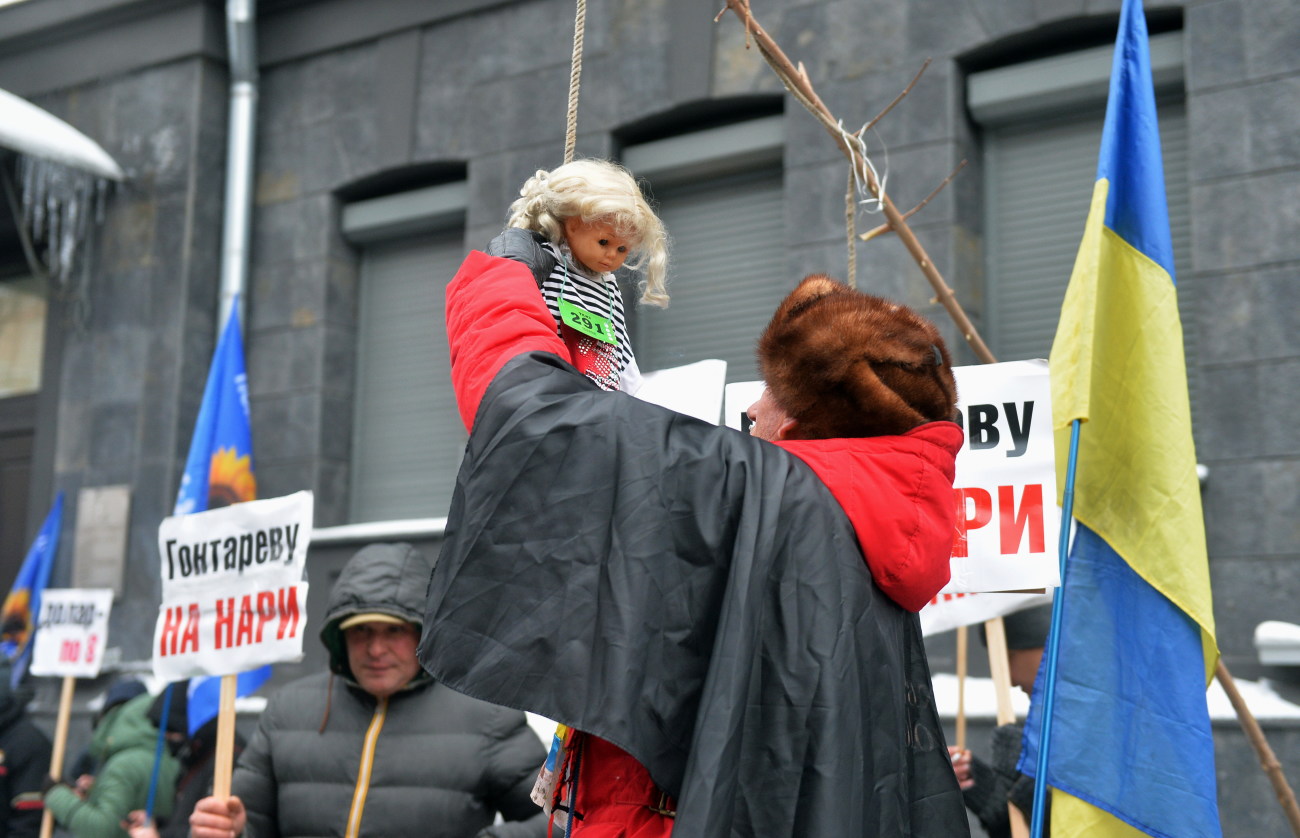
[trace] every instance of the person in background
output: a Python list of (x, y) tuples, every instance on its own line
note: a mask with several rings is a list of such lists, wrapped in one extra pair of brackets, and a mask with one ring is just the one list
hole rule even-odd
[(48, 738), (27, 716), (26, 706), (31, 694), (24, 688), (11, 689), (11, 664), (0, 655), (0, 799), (7, 804), (0, 807), (0, 835), (9, 838), (35, 838), (39, 833), (43, 814), (42, 785), (49, 772), (51, 757), (51, 744)]
[[(189, 820), (194, 838), (230, 838), (241, 833), (253, 836), (428, 836), (432, 838), (543, 838), (547, 821), (529, 795), (545, 752), (522, 712), (493, 705), (451, 690), (422, 672), (415, 654), (430, 566), (422, 554), (409, 544), (371, 544), (348, 560), (330, 594), (321, 639), (329, 653), (330, 670), (291, 682), (273, 695), (233, 775), (231, 799), (203, 798)], [(493, 825), (498, 811), (506, 822)]]
[[(163, 827), (159, 828), (146, 820), (144, 810), (133, 810), (128, 817), (128, 832), (132, 838), (184, 838), (190, 835), (189, 817), (199, 800), (211, 794), (215, 772), (216, 735), (218, 719), (214, 717), (201, 726), (191, 737), (188, 733), (188, 680), (173, 684), (170, 693), (164, 691), (154, 701), (149, 710), (149, 718), (157, 727), (161, 724), (165, 698), (170, 694), (171, 704), (167, 714), (166, 740), (171, 752), (181, 763), (172, 813)], [(236, 731), (233, 753), (237, 758), (245, 746), (244, 738)]]
[[(1029, 820), (1034, 794), (1034, 779), (1019, 772), (1017, 766), (1022, 749), (1023, 721), (996, 726), (992, 734), (989, 762), (974, 756), (969, 749), (948, 748), (967, 808), (977, 817), (990, 838), (1009, 838), (1011, 833), (1008, 803), (1013, 803)], [(1011, 684), (1031, 696), (1044, 651), (1051, 623), (1051, 604), (1046, 604), (1010, 614), (1003, 618), (1006, 636)], [(1051, 819), (1044, 818), (1045, 834)]]
[[(100, 767), (88, 791), (80, 792), (62, 781), (48, 778), (44, 806), (53, 813), (56, 822), (77, 838), (118, 838), (127, 834), (123, 825), (132, 810), (145, 808), (154, 767), (158, 730), (146, 715), (154, 698), (146, 693), (112, 707), (97, 720), (89, 751)], [(170, 815), (179, 769), (178, 761), (164, 749), (156, 792), (155, 811), (160, 819)]]
[[(123, 677), (114, 681), (106, 690), (99, 705), (91, 719), (92, 732), (107, 713), (117, 706), (147, 691), (145, 685), (135, 677)], [(88, 745), (70, 765), (66, 766), (64, 773), (67, 781), (75, 791), (84, 796), (88, 793), (93, 785), (99, 766), (98, 760), (92, 755)], [(94, 705), (93, 698), (89, 705), (92, 709)]]

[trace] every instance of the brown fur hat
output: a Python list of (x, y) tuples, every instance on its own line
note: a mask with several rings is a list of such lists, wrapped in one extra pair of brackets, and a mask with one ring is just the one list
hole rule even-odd
[(852, 289), (822, 274), (808, 275), (780, 305), (758, 342), (757, 355), (763, 378), (779, 406), (799, 422), (796, 435), (806, 439), (863, 437), (901, 434), (925, 422), (953, 419), (957, 396), (948, 350), (934, 325), (908, 307)]

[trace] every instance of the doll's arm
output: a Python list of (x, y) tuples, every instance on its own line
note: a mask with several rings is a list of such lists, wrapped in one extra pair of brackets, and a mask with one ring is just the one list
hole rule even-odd
[(513, 357), (530, 351), (546, 351), (570, 362), (569, 352), (556, 333), (554, 320), (537, 290), (529, 270), (519, 262), (474, 251), (466, 258), (446, 292), (446, 324), (451, 356), (451, 375), (461, 417), (467, 429), (471, 430), (479, 402), (497, 372)]
[(542, 286), (557, 264), (553, 255), (541, 246), (547, 239), (540, 233), (515, 227), (511, 227), (504, 230), (489, 242), (486, 251), (489, 255), (515, 260), (529, 266), (538, 288)]

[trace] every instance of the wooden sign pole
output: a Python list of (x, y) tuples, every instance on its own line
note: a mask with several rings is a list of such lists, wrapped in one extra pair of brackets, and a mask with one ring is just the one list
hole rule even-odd
[(223, 800), (230, 798), (233, 766), (234, 738), (236, 717), (234, 705), (237, 693), (237, 675), (224, 675), (221, 680), (220, 699), (214, 769), (213, 795)]
[[(64, 677), (62, 684), (61, 694), (51, 755), (50, 776), (55, 778), (62, 776), (71, 708), (75, 690), (75, 677)], [(53, 832), (54, 822), (53, 813), (47, 809), (43, 813), (40, 838), (50, 838)]]

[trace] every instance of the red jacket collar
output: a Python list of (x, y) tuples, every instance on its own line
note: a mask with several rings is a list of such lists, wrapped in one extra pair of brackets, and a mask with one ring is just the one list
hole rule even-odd
[(956, 455), (963, 441), (963, 430), (953, 422), (933, 422), (919, 426), (903, 435), (865, 438), (783, 441), (776, 443), (809, 465), (832, 493), (854, 525), (865, 559), (878, 586), (901, 606), (917, 612), (950, 580), (949, 562), (955, 529), (955, 503), (952, 489)]

